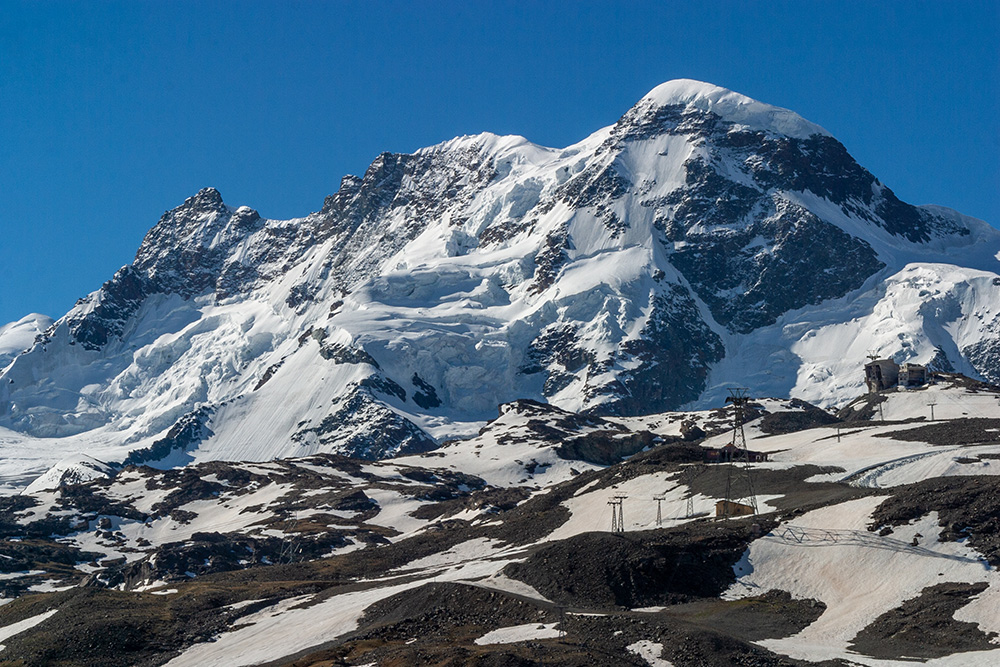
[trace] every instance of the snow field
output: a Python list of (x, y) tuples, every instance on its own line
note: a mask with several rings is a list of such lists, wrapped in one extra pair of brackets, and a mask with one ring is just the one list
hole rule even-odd
[[(53, 609), (4, 627), (0, 628), (0, 642), (4, 641), (41, 623), (55, 615), (59, 610)], [(0, 645), (0, 652), (5, 648), (1, 643)]]
[[(661, 494), (666, 497), (662, 504), (663, 527), (678, 525), (692, 520), (686, 516), (687, 497), (687, 487), (670, 479), (675, 473), (653, 473), (624, 481), (611, 487), (592, 490), (582, 489), (573, 497), (562, 502), (562, 506), (570, 511), (570, 518), (546, 537), (544, 541), (555, 541), (565, 539), (586, 532), (611, 530), (611, 508), (607, 503), (614, 494), (626, 495), (622, 508), (625, 531), (631, 531), (655, 529), (657, 504), (653, 497)], [(714, 514), (716, 499), (697, 494), (694, 498), (694, 513), (710, 512)]]
[[(504, 412), (479, 435), (447, 444), (430, 455), (403, 457), (394, 460), (402, 464), (424, 467), (432, 460), (435, 466), (441, 466), (480, 477), (491, 485), (504, 487), (532, 485), (540, 489), (569, 479), (575, 474), (571, 471), (584, 472), (602, 467), (587, 462), (566, 460), (558, 456), (555, 451), (559, 443), (538, 442), (527, 427), (530, 417), (511, 411)], [(534, 461), (537, 465), (534, 472), (528, 472), (524, 466)]]
[(379, 512), (374, 518), (370, 519), (368, 523), (393, 529), (401, 533), (392, 540), (400, 540), (432, 523), (432, 521), (412, 517), (411, 513), (424, 503), (398, 492), (384, 489), (371, 488), (365, 490), (365, 494), (379, 504)]
[(640, 657), (647, 662), (650, 667), (673, 667), (672, 663), (660, 657), (662, 655), (663, 645), (649, 640), (641, 640), (625, 647), (628, 651)]
[(521, 625), (502, 628), (488, 632), (474, 641), (475, 645), (506, 644), (532, 640), (556, 638), (560, 636), (560, 631), (556, 628), (557, 623), (544, 624), (530, 623)]
[[(747, 445), (750, 450), (769, 452), (769, 462), (753, 464), (753, 468), (778, 469), (807, 464), (843, 468), (844, 472), (821, 473), (808, 479), (812, 482), (831, 481), (860, 478), (863, 485), (885, 487), (912, 483), (933, 476), (1000, 474), (1000, 465), (990, 460), (972, 464), (959, 464), (954, 459), (999, 451), (994, 445), (951, 447), (938, 446), (916, 441), (906, 441), (878, 436), (921, 427), (922, 423), (907, 425), (882, 425), (876, 421), (841, 427), (839, 441), (835, 427), (825, 427), (781, 435), (761, 435), (756, 421), (746, 425)], [(717, 448), (732, 440), (730, 432), (707, 439), (703, 446)]]
[(52, 325), (53, 321), (50, 317), (33, 312), (17, 321), (6, 324), (0, 326), (0, 370), (10, 363), (16, 355), (32, 346), (36, 337)]
[(938, 421), (967, 418), (1000, 418), (1000, 394), (989, 391), (973, 392), (961, 387), (951, 386), (946, 381), (920, 388), (902, 389), (884, 394), (887, 400), (882, 407), (885, 420), (901, 420), (919, 418), (930, 420), (930, 403), (934, 403), (934, 418)]
[[(947, 582), (986, 582), (991, 586), (975, 608), (963, 610), (963, 619), (977, 622), (985, 633), (1000, 630), (1000, 616), (988, 614), (995, 608), (1000, 577), (971, 549), (963, 544), (937, 541), (939, 526), (934, 512), (909, 525), (896, 528), (891, 536), (881, 537), (866, 530), (872, 512), (884, 499), (873, 496), (815, 510), (795, 519), (794, 525), (786, 524), (753, 543), (734, 569), (739, 579), (724, 595), (731, 600), (761, 594), (769, 590), (785, 590), (798, 599), (820, 599), (828, 607), (819, 619), (793, 637), (760, 641), (761, 646), (793, 658), (816, 661), (838, 658), (870, 664), (847, 649), (851, 639), (882, 614), (917, 596), (924, 587)], [(922, 535), (917, 546), (910, 544), (917, 533)], [(1000, 658), (1000, 648), (993, 654), (993, 660)]]
[(217, 636), (214, 641), (194, 645), (168, 663), (168, 667), (199, 667), (206, 664), (224, 664), (234, 667), (254, 665), (283, 657), (333, 640), (355, 629), (365, 609), (376, 602), (401, 592), (432, 582), (457, 582), (504, 590), (509, 580), (504, 577), (496, 577), (504, 567), (516, 559), (482, 560), (475, 558), (463, 561), (460, 552), (474, 553), (474, 547), (453, 551), (457, 561), (432, 571), (434, 576), (394, 584), (398, 577), (368, 582), (375, 585), (369, 589), (341, 594), (311, 604), (313, 596), (304, 596), (281, 602), (240, 620), (240, 628)]

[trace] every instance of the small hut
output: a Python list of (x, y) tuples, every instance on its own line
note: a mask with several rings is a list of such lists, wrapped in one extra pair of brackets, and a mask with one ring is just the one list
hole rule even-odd
[(751, 505), (742, 503), (724, 500), (719, 500), (716, 504), (716, 517), (751, 516), (756, 513), (754, 509)]

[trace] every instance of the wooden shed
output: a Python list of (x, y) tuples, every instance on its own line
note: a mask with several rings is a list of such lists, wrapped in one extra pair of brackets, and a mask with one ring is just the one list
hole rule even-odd
[(742, 503), (723, 500), (716, 502), (716, 517), (750, 516), (755, 513), (754, 508), (750, 505)]

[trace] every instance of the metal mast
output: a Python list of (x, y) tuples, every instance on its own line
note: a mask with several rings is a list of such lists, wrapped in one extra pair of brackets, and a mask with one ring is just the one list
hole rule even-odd
[(686, 482), (688, 489), (688, 493), (686, 505), (686, 518), (692, 518), (694, 514), (694, 493), (693, 482), (696, 475), (694, 465), (690, 465), (686, 468), (685, 473)]
[(743, 425), (745, 420), (746, 408), (750, 400), (747, 388), (732, 388), (726, 402), (733, 404), (734, 412), (734, 421), (733, 434), (729, 449), (730, 458), (727, 475), (725, 499), (726, 503), (725, 516), (730, 516), (730, 503), (737, 503), (742, 502), (751, 507), (755, 516), (758, 512), (758, 507), (752, 481), (750, 462)]
[(612, 509), (612, 532), (624, 532), (624, 522), (622, 504), (623, 506), (623, 501), (627, 496), (620, 494), (615, 494), (608, 502)]

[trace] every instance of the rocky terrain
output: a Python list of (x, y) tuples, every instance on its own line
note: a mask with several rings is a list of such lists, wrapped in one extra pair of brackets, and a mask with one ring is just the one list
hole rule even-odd
[[(705, 463), (705, 451), (732, 440), (732, 408), (621, 419), (583, 415), (526, 400), (505, 405), (477, 438), (452, 442), (435, 451), (376, 463), (326, 454), (264, 462), (210, 462), (162, 471), (139, 464), (109, 470), (81, 460), (3, 503), (0, 584), (11, 603), (0, 606), (1, 659), (22, 665), (392, 665), (417, 664), (702, 665), (907, 664), (913, 657), (944, 665), (990, 665), (999, 657), (997, 550), (1000, 450), (992, 420), (978, 414), (997, 409), (1000, 389), (943, 375), (928, 387), (879, 395), (898, 418), (841, 420), (799, 400), (753, 400), (745, 428), (751, 450), (769, 452), (769, 462), (751, 465), (760, 516), (715, 520), (715, 501), (724, 497), (729, 465)], [(623, 495), (624, 532), (612, 532), (609, 499)], [(938, 421), (905, 414), (935, 399), (941, 406)]]

